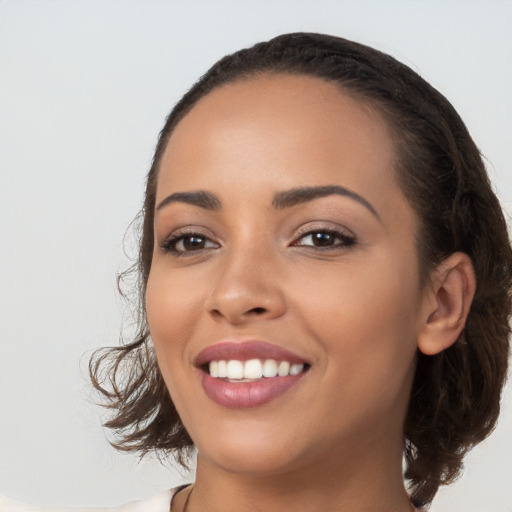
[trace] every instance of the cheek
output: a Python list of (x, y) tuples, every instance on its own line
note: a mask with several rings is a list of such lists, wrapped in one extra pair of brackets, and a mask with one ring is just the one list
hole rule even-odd
[(199, 310), (198, 305), (202, 300), (202, 293), (198, 286), (194, 286), (194, 282), (186, 272), (168, 272), (163, 265), (154, 265), (149, 276), (146, 293), (146, 309), (148, 321), (153, 339), (157, 343), (165, 342), (168, 334), (175, 333), (181, 338), (180, 331), (195, 319)]
[(295, 281), (291, 286), (294, 290), (295, 300), (309, 317), (318, 320), (318, 324), (324, 327), (326, 331), (342, 333), (351, 331), (362, 332), (372, 328), (376, 324), (383, 328), (387, 325), (400, 331), (403, 323), (415, 323), (421, 300), (418, 275), (412, 256), (411, 261), (401, 262), (388, 256), (387, 258), (374, 258), (375, 262), (361, 258), (358, 262), (353, 261), (333, 268), (329, 266), (312, 268), (309, 272), (305, 269), (295, 275)]
[[(324, 301), (311, 299), (304, 317), (309, 330), (313, 332), (318, 343), (322, 345), (325, 356), (322, 379), (325, 387), (336, 391), (325, 396), (323, 410), (329, 410), (330, 423), (324, 426), (336, 437), (340, 425), (345, 425), (348, 417), (353, 419), (352, 426), (354, 432), (362, 431), (369, 426), (379, 424), (383, 428), (400, 429), (409, 398), (416, 358), (416, 338), (414, 318), (415, 309), (400, 288), (387, 286), (370, 288), (339, 292), (331, 296), (330, 302), (324, 294)], [(330, 312), (326, 312), (326, 303), (330, 303)]]
[(174, 275), (156, 266), (151, 270), (147, 285), (146, 296), (146, 310), (149, 328), (154, 345), (159, 365), (165, 380), (170, 386), (169, 376), (179, 374), (184, 368), (186, 363), (185, 352), (188, 340), (191, 338), (194, 327), (198, 322), (198, 316), (201, 309), (202, 295), (197, 287), (191, 286), (190, 280), (182, 274)]
[[(359, 268), (341, 268), (336, 272), (317, 272), (313, 275), (302, 274), (302, 282), (298, 284), (295, 304), (300, 304), (300, 316), (306, 328), (312, 333), (327, 356), (326, 360), (339, 379), (356, 392), (364, 387), (373, 385), (378, 386), (385, 382), (387, 387), (399, 387), (410, 370), (415, 358), (420, 304), (420, 295), (416, 269), (413, 265), (404, 268), (388, 259), (372, 269), (368, 266)], [(313, 281), (315, 293), (311, 293)]]

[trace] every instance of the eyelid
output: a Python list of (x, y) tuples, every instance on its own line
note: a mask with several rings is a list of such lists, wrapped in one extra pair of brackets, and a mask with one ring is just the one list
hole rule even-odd
[[(164, 253), (173, 255), (174, 256), (193, 256), (208, 250), (214, 249), (220, 247), (220, 243), (216, 241), (212, 235), (205, 233), (206, 229), (193, 226), (185, 226), (172, 232), (159, 244), (160, 248)], [(205, 247), (190, 251), (182, 250), (178, 250), (175, 248), (176, 244), (188, 237), (195, 237), (203, 239), (213, 244), (216, 247)]]
[(315, 221), (311, 221), (313, 222), (308, 222), (300, 226), (293, 235), (294, 239), (297, 239), (307, 234), (318, 232), (327, 232), (341, 235), (347, 238), (351, 238), (356, 239), (357, 237), (353, 231), (342, 225), (335, 223), (329, 222)]
[[(306, 248), (310, 248), (321, 251), (339, 249), (345, 249), (356, 244), (357, 242), (357, 236), (351, 231), (344, 227), (338, 225), (334, 226), (331, 224), (308, 224), (301, 227), (295, 234), (291, 245), (297, 247)], [(336, 245), (324, 246), (325, 247), (306, 244), (302, 245), (299, 242), (308, 236), (315, 234), (316, 233), (322, 233), (331, 235), (341, 240)]]
[(305, 223), (299, 227), (296, 231), (296, 236), (300, 236), (306, 233), (309, 233), (313, 231), (334, 231), (343, 233), (349, 236), (355, 236), (355, 234), (349, 229), (347, 227), (337, 223), (325, 221), (311, 221)]

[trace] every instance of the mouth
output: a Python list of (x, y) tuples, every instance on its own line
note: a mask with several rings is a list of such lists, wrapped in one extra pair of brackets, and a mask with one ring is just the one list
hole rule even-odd
[(229, 408), (241, 408), (261, 406), (277, 398), (300, 383), (312, 365), (301, 357), (287, 350), (265, 342), (255, 341), (242, 342), (244, 343), (227, 342), (208, 347), (199, 354), (195, 362), (196, 367), (200, 369), (201, 382), (206, 395), (217, 404)]
[(292, 363), (285, 360), (267, 359), (263, 360), (257, 359), (250, 359), (245, 361), (236, 359), (228, 360), (215, 360), (208, 363), (203, 368), (212, 378), (223, 379), (230, 382), (254, 382), (263, 379), (282, 377), (294, 376), (304, 372), (310, 367), (307, 363)]

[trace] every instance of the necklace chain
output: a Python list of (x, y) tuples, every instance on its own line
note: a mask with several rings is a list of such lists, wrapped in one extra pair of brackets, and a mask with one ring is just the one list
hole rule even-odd
[(190, 490), (188, 493), (183, 507), (182, 512), (188, 512), (188, 509), (190, 497), (194, 488), (194, 487), (192, 484)]

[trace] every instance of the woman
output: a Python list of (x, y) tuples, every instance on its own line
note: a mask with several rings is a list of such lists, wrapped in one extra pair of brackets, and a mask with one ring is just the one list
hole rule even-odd
[[(96, 356), (90, 367), (94, 384), (106, 396), (114, 417), (106, 424), (117, 432), (119, 449), (174, 455), (185, 465), (195, 446), (198, 452), (195, 484), (165, 494), (154, 507), (146, 503), (145, 510), (169, 509), (173, 512), (222, 511), (410, 511), (430, 504), (439, 486), (457, 477), (466, 451), (490, 434), (499, 415), (499, 398), (507, 370), (511, 253), (504, 219), (476, 146), (448, 101), (406, 66), (371, 48), (328, 35), (286, 34), (223, 58), (204, 75), (173, 109), (160, 135), (146, 188), (139, 262), (141, 312), (138, 335), (132, 343)], [(401, 472), (404, 455), (406, 488)]]
[[(183, 461), (192, 445), (198, 448), (196, 483), (176, 494), (172, 510), (410, 510), (410, 503), (402, 482), (402, 453), (406, 459), (406, 476), (414, 505), (429, 505), (439, 486), (456, 478), (466, 451), (488, 435), (496, 421), (507, 361), (511, 253), (502, 212), (488, 182), (481, 158), (465, 127), (447, 100), (407, 67), (370, 48), (334, 37), (314, 34), (288, 34), (222, 59), (178, 102), (161, 133), (147, 185), (139, 267), (143, 302), (141, 329), (135, 342), (113, 352), (114, 375), (127, 364), (131, 379), (106, 394), (117, 414), (108, 425), (121, 433), (120, 448), (177, 452)], [(99, 359), (92, 368), (95, 376), (104, 360)]]

